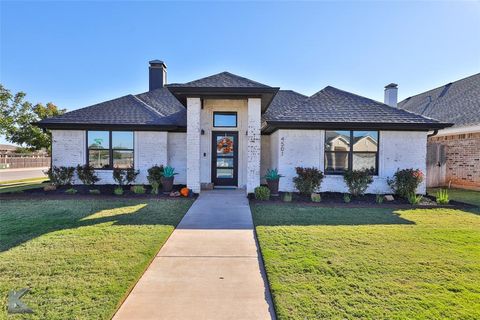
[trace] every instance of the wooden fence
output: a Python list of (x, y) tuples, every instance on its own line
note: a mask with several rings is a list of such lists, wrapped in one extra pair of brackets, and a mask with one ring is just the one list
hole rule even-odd
[(6, 169), (19, 168), (45, 167), (50, 167), (51, 162), (51, 158), (45, 155), (18, 154), (0, 154), (0, 168)]

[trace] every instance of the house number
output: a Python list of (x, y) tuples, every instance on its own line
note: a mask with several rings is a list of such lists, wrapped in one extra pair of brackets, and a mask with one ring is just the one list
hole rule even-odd
[(281, 140), (281, 156), (285, 155), (284, 154), (285, 144), (285, 137), (282, 137)]

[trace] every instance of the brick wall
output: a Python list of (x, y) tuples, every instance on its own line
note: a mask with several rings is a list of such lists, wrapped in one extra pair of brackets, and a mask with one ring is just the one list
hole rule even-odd
[(429, 142), (435, 143), (439, 143), (446, 146), (446, 183), (451, 182), (452, 186), (480, 188), (480, 132), (470, 133), (443, 136), (434, 136), (429, 138)]

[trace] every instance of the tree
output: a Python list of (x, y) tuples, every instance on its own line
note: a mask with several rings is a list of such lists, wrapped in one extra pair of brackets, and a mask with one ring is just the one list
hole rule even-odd
[(32, 150), (38, 150), (44, 148), (50, 151), (51, 141), (51, 133), (47, 130), (43, 130), (31, 124), (49, 117), (61, 115), (65, 112), (65, 109), (60, 109), (52, 103), (49, 103), (45, 106), (39, 103), (34, 105), (24, 99), (26, 95), (24, 92), (19, 92), (14, 95), (0, 84), (0, 134), (6, 135), (6, 140)]

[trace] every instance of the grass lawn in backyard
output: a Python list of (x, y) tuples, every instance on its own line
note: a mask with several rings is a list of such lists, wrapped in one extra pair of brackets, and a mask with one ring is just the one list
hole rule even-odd
[(469, 212), (450, 209), (421, 209), (401, 210), (381, 208), (329, 208), (252, 204), (252, 210), (259, 241), (277, 313), (278, 319), (480, 319), (480, 211)]
[(32, 288), (22, 299), (35, 313), (25, 318), (32, 319), (109, 319), (189, 208), (192, 200), (112, 200), (108, 201), (76, 200), (55, 201), (51, 200), (29, 201), (0, 200), (0, 319), (18, 318), (6, 315), (7, 291), (24, 288)]
[[(452, 200), (460, 201), (466, 203), (472, 204), (480, 207), (480, 191), (469, 190), (461, 189), (446, 189), (448, 190), (449, 198)], [(429, 188), (428, 191), (429, 194), (435, 196), (437, 192), (440, 188)]]

